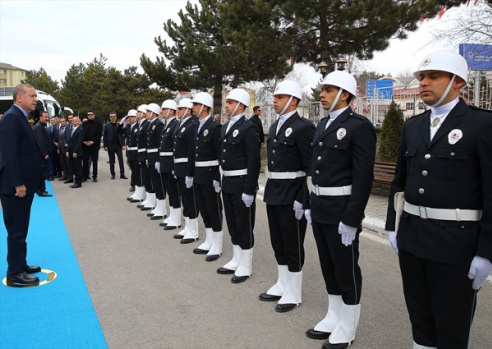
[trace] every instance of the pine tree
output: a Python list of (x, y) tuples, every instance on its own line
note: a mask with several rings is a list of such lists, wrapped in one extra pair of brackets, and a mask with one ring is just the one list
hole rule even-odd
[(379, 144), (378, 155), (378, 160), (388, 162), (396, 162), (398, 151), (400, 139), (404, 123), (403, 120), (402, 112), (398, 110), (396, 104), (392, 102), (389, 110), (385, 117), (382, 128), (381, 132), (381, 136)]

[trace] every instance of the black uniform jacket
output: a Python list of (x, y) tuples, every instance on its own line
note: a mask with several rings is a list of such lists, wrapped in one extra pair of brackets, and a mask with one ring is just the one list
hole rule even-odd
[(146, 150), (147, 142), (146, 136), (148, 124), (150, 123), (146, 120), (144, 120), (139, 123), (137, 135), (137, 140), (138, 148), (139, 150), (144, 149), (144, 151), (138, 151), (138, 161), (141, 163), (145, 163), (147, 156)]
[(430, 142), (430, 111), (409, 119), (405, 124), (401, 139), (395, 177), (391, 187), (386, 230), (395, 231), (395, 213), (393, 203), (393, 197), (396, 192), (404, 191), (406, 201), (414, 205), (435, 208), (483, 210), (481, 221), (450, 221), (425, 219), (403, 212), (398, 232), (398, 245), (400, 249), (413, 253), (418, 257), (443, 263), (458, 265), (469, 265), (473, 256), (478, 255), (492, 260), (492, 112), (468, 106), (462, 99), (447, 116)]
[[(195, 139), (195, 144), (196, 148), (195, 155), (195, 161), (201, 162), (202, 161), (209, 161), (218, 160), (220, 156), (220, 151), (221, 147), (220, 142), (221, 124), (213, 120), (210, 116), (209, 119), (204, 123)], [(219, 165), (215, 166), (195, 167), (195, 182), (199, 184), (208, 185), (212, 185), (214, 180), (220, 182), (220, 174)]]
[(307, 191), (306, 177), (309, 170), (312, 157), (312, 142), (315, 131), (315, 127), (309, 120), (300, 117), (297, 112), (287, 119), (281, 127), (277, 134), (278, 119), (270, 128), (267, 138), (268, 164), (268, 171), (273, 172), (293, 172), (302, 171), (306, 173), (306, 176), (293, 179), (268, 179), (266, 185), (264, 195), (264, 201), (270, 205), (292, 205), (294, 201), (302, 203)]
[(103, 133), (103, 125), (101, 121), (97, 119), (89, 120), (83, 122), (84, 137), (84, 141), (91, 141), (95, 142), (87, 149), (94, 150), (100, 149), (102, 133)]
[[(154, 166), (155, 162), (159, 161), (159, 148), (162, 131), (164, 129), (164, 125), (160, 119), (157, 118), (150, 122), (147, 128), (146, 139), (147, 154), (147, 158), (149, 162), (149, 166)], [(156, 152), (150, 152), (148, 151), (155, 148)]]
[(118, 132), (121, 132), (124, 136), (126, 140), (126, 155), (129, 161), (138, 161), (138, 150), (137, 152), (138, 144), (138, 139), (137, 141), (138, 133), (138, 123), (134, 123), (133, 125), (127, 124), (124, 128), (122, 127), (118, 128)]
[(244, 193), (250, 195), (255, 195), (257, 190), (260, 165), (260, 143), (257, 126), (242, 117), (232, 125), (228, 133), (226, 133), (229, 122), (223, 125), (221, 129), (221, 154), (220, 163), (223, 171), (229, 171), (247, 169), (247, 175), (239, 176), (223, 176), (222, 181), (222, 190), (226, 193)]
[(174, 163), (174, 175), (177, 177), (183, 178), (187, 176), (194, 177), (195, 165), (195, 147), (194, 140), (196, 133), (197, 126), (196, 117), (190, 116), (184, 123), (177, 127), (174, 139), (173, 153), (175, 159), (186, 158), (187, 162)]
[[(176, 131), (179, 126), (179, 120), (174, 118), (169, 121), (167, 121), (162, 133), (159, 148), (159, 153), (173, 153), (174, 139), (174, 135)], [(174, 167), (173, 156), (160, 156), (160, 169), (161, 173), (171, 173)]]
[(323, 118), (318, 125), (313, 141), (313, 154), (310, 172), (312, 176), (312, 184), (321, 187), (336, 187), (352, 185), (351, 196), (317, 196), (313, 193), (310, 194), (312, 216), (318, 223), (336, 225), (341, 221), (345, 224), (352, 227), (359, 227), (364, 217), (364, 211), (371, 192), (376, 148), (376, 136), (374, 128), (370, 121), (365, 117), (354, 113), (348, 108), (334, 120), (330, 126), (325, 130), (329, 118)]
[(40, 151), (35, 139), (33, 129), (20, 109), (13, 105), (4, 115), (0, 123), (0, 169), (0, 194), (15, 194), (15, 187), (25, 185), (28, 193), (31, 194), (38, 190), (42, 175)]

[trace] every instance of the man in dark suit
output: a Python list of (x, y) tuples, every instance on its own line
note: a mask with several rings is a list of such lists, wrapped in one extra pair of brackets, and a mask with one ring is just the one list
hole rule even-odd
[(264, 193), (264, 200), (267, 205), (267, 212), (271, 241), (277, 263), (278, 275), (278, 281), (265, 293), (260, 294), (259, 299), (263, 301), (278, 301), (275, 310), (279, 312), (286, 312), (292, 310), (301, 302), (302, 280), (302, 269), (304, 262), (304, 241), (307, 223), (303, 215), (302, 205), (307, 192), (306, 176), (308, 172), (312, 156), (312, 149), (311, 144), (315, 131), (315, 126), (308, 120), (299, 116), (296, 109), (302, 98), (302, 89), (296, 82), (287, 80), (278, 84), (274, 93), (274, 110), (280, 117), (270, 128), (267, 140), (268, 162), (268, 178)]
[[(69, 187), (73, 188), (80, 188), (82, 183), (83, 175), (82, 161), (83, 157), (83, 152), (84, 132), (83, 128), (81, 124), (80, 118), (74, 117), (72, 121), (72, 127), (71, 136), (68, 142), (66, 155), (70, 160), (74, 175), (74, 184)], [(69, 181), (73, 180), (69, 177)]]
[(73, 183), (73, 171), (72, 164), (71, 160), (67, 157), (66, 156), (66, 150), (68, 147), (68, 142), (70, 139), (72, 134), (73, 126), (73, 114), (69, 114), (67, 117), (67, 124), (65, 128), (64, 134), (65, 144), (65, 151), (63, 154), (66, 158), (67, 170), (65, 176), (66, 178), (63, 183)]
[(115, 179), (115, 155), (117, 156), (119, 165), (120, 173), (120, 178), (127, 179), (125, 175), (125, 171), (122, 152), (125, 148), (124, 135), (120, 132), (118, 132), (118, 128), (122, 126), (117, 123), (117, 114), (113, 112), (109, 114), (110, 122), (104, 125), (103, 136), (103, 144), (104, 150), (108, 152), (111, 177), (112, 180)]
[(308, 337), (316, 339), (328, 339), (322, 347), (328, 349), (339, 349), (348, 347), (354, 339), (360, 315), (360, 302), (362, 283), (361, 269), (358, 264), (359, 254), (359, 236), (365, 208), (371, 192), (376, 148), (376, 135), (373, 125), (366, 117), (353, 113), (349, 105), (351, 100), (356, 96), (357, 86), (355, 78), (349, 73), (342, 71), (336, 71), (327, 75), (323, 81), (320, 95), (322, 107), (328, 111), (329, 116), (321, 120), (317, 127), (313, 142), (313, 155), (311, 165), (312, 187), (309, 202), (305, 202), (306, 211), (305, 216), (308, 221), (312, 220), (312, 226), (329, 301), (327, 316), (306, 333)]
[[(468, 68), (465, 59), (455, 52), (447, 51), (437, 51), (425, 57), (414, 75), (420, 82), (420, 97), (431, 110), (407, 120), (402, 133), (395, 176), (391, 188), (386, 225), (391, 244), (399, 258), (404, 294), (412, 326), (414, 348), (438, 348), (463, 349), (468, 347), (470, 329), (476, 304), (476, 294), (492, 270), (492, 112), (469, 106), (459, 98), (459, 91), (467, 82)], [(403, 211), (397, 226), (393, 196), (398, 192), (404, 192)]]
[(233, 258), (222, 267), (217, 269), (218, 274), (234, 274), (230, 282), (237, 283), (244, 282), (252, 273), (252, 263), (254, 240), (255, 208), (255, 199), (258, 186), (258, 181), (260, 166), (260, 141), (257, 127), (245, 119), (245, 109), (250, 105), (250, 97), (248, 92), (242, 89), (233, 89), (226, 98), (226, 112), (230, 120), (221, 127), (221, 156), (219, 160), (222, 170), (222, 193), (227, 224), (233, 247)]
[(46, 128), (49, 117), (48, 112), (42, 110), (38, 121), (33, 128), (37, 143), (41, 153), (42, 159), (42, 176), (37, 194), (38, 196), (43, 197), (49, 197), (53, 196), (46, 191), (46, 186), (45, 181), (47, 177), (48, 173), (49, 160), (51, 152), (50, 146), (51, 144)]
[(97, 182), (98, 170), (98, 162), (103, 126), (101, 122), (96, 117), (94, 112), (91, 109), (87, 114), (87, 120), (83, 126), (84, 131), (83, 152), (83, 181), (86, 181), (90, 176), (90, 168), (92, 163), (92, 176), (93, 182)]
[(11, 283), (26, 284), (30, 285), (39, 283), (39, 278), (30, 274), (41, 271), (40, 266), (29, 266), (26, 261), (27, 251), (26, 237), (27, 237), (30, 218), (30, 212), (34, 194), (38, 190), (42, 174), (41, 162), (42, 158), (33, 130), (27, 120), (28, 113), (36, 109), (37, 95), (32, 86), (22, 84), (15, 87), (13, 93), (14, 104), (4, 115), (0, 123), (0, 196), (3, 212), (3, 217), (7, 233), (7, 281)]
[(59, 123), (60, 127), (58, 131), (57, 148), (57, 155), (60, 160), (60, 176), (59, 181), (63, 181), (67, 179), (67, 169), (66, 147), (65, 130), (67, 126), (67, 122), (65, 118), (61, 116)]
[(265, 143), (265, 139), (264, 135), (263, 126), (262, 122), (259, 117), (261, 114), (261, 109), (259, 106), (255, 106), (254, 108), (253, 106), (253, 114), (249, 119), (249, 121), (255, 124), (258, 128), (259, 135), (260, 141), (262, 145)]
[(213, 98), (209, 93), (203, 92), (198, 92), (192, 101), (193, 105), (193, 113), (199, 118), (195, 141), (195, 171), (194, 184), (197, 201), (204, 224), (206, 237), (204, 242), (192, 251), (197, 254), (206, 254), (205, 261), (211, 261), (217, 260), (222, 254), (223, 237), (222, 226), (222, 201), (220, 197), (220, 181), (219, 160), (221, 147), (220, 142), (221, 124), (213, 120), (210, 112), (213, 105)]

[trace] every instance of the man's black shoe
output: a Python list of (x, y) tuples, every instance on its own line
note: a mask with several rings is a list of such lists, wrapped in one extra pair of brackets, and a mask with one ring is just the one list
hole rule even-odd
[(76, 188), (80, 188), (81, 186), (81, 184), (79, 183), (75, 183), (69, 187), (71, 187), (71, 188), (75, 189)]
[(234, 275), (231, 279), (231, 282), (234, 283), (241, 283), (247, 280), (250, 276), (247, 275), (243, 276), (238, 276)]
[(217, 269), (217, 273), (220, 274), (234, 274), (235, 272), (235, 270), (229, 269), (222, 267), (221, 267)]
[(32, 266), (26, 265), (26, 268), (25, 266), (24, 271), (28, 273), (29, 274), (31, 274), (36, 273), (41, 271), (41, 267), (39, 266)]
[(58, 179), (59, 181), (63, 181), (67, 180), (67, 178), (62, 176), (63, 177), (59, 177)]
[(261, 293), (259, 296), (259, 300), (264, 301), (276, 301), (280, 300), (281, 296), (273, 295), (266, 293)]
[(87, 180), (87, 178), (82, 178), (82, 182), (86, 182)]
[(26, 272), (21, 272), (20, 274), (12, 276), (7, 276), (7, 281), (13, 283), (27, 285), (34, 285), (39, 284), (39, 278), (31, 275)]
[(343, 343), (339, 343), (333, 344), (329, 342), (329, 340), (325, 342), (322, 347), (324, 349), (344, 349), (349, 347), (352, 342)]
[(129, 190), (129, 192), (134, 192), (135, 191), (135, 187), (133, 186), (131, 186)]
[(115, 175), (111, 175), (111, 180), (114, 180), (115, 179)]
[(313, 328), (306, 330), (306, 336), (313, 339), (324, 340), (328, 339), (331, 334), (330, 332), (326, 332), (314, 330), (314, 328)]
[(97, 177), (93, 177), (93, 182), (98, 182), (98, 181)]
[(40, 192), (42, 193), (38, 193), (36, 194), (40, 197), (52, 197), (52, 194), (50, 194), (46, 192)]
[(68, 179), (63, 182), (64, 183), (71, 183), (75, 182), (71, 179)]
[(126, 174), (122, 174), (121, 176), (120, 174), (120, 179), (129, 179), (124, 175)]
[(46, 180), (51, 181), (55, 180), (54, 179), (54, 177), (50, 177)]
[(297, 305), (298, 304), (289, 303), (287, 304), (277, 304), (275, 308), (275, 311), (281, 313), (290, 311), (294, 309)]

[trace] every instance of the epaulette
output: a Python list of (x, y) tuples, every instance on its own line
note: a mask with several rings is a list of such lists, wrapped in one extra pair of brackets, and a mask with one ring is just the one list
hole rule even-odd
[(426, 115), (430, 113), (430, 109), (428, 110), (427, 110), (424, 112), (420, 114), (414, 115), (408, 118), (407, 120), (419, 117)]
[(367, 117), (363, 116), (353, 112), (351, 112), (349, 116), (355, 118), (356, 118), (363, 121), (368, 120)]
[(492, 113), (492, 110), (485, 109), (475, 106), (471, 105), (468, 105), (470, 108), (478, 111), (483, 112)]

